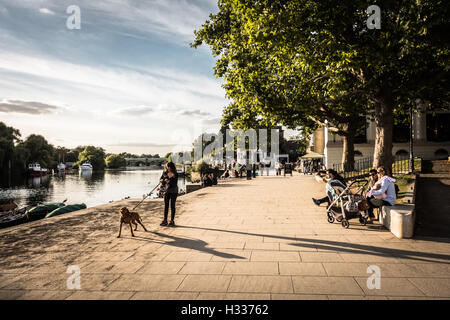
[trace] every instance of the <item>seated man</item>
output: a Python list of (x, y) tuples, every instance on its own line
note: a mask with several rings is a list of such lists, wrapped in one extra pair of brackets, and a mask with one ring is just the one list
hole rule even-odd
[(378, 208), (384, 205), (391, 206), (395, 205), (396, 199), (395, 183), (396, 179), (393, 178), (386, 175), (384, 167), (377, 168), (378, 180), (370, 190), (366, 196), (368, 200), (369, 207), (368, 211), (369, 217), (368, 222), (372, 223), (374, 216), (373, 212), (373, 208)]
[(325, 177), (323, 180), (327, 183), (326, 186), (327, 194), (328, 195), (323, 198), (319, 199), (312, 198), (313, 202), (318, 206), (322, 203), (327, 202), (329, 207), (331, 203), (336, 197), (335, 191), (334, 191), (333, 187), (340, 187), (344, 189), (346, 188), (346, 183), (344, 179), (334, 170), (332, 169), (328, 169), (327, 172), (328, 179), (327, 181)]

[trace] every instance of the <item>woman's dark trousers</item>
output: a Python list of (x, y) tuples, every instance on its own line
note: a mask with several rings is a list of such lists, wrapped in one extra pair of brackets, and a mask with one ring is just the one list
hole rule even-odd
[(177, 193), (166, 193), (164, 197), (164, 205), (165, 203), (164, 210), (164, 220), (167, 221), (168, 214), (169, 208), (169, 204), (170, 202), (171, 212), (171, 219), (173, 222), (175, 215), (176, 210), (175, 206), (177, 197)]
[(375, 198), (372, 195), (371, 197), (367, 199), (369, 205), (368, 214), (370, 218), (374, 218), (375, 217), (373, 211), (374, 208), (379, 208), (383, 206), (390, 206), (392, 205), (388, 202), (384, 200)]

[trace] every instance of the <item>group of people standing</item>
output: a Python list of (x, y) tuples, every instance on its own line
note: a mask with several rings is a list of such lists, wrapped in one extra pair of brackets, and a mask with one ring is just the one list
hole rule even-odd
[[(369, 173), (370, 173), (368, 188), (364, 195), (366, 199), (369, 207), (367, 211), (368, 215), (367, 223), (372, 223), (375, 217), (373, 212), (374, 208), (378, 208), (384, 206), (391, 206), (395, 205), (396, 199), (396, 192), (395, 179), (387, 175), (384, 167), (379, 167), (376, 169), (371, 169)], [(337, 198), (333, 187), (340, 187), (344, 189), (348, 186), (345, 179), (332, 169), (327, 169), (327, 175), (328, 179), (323, 178), (326, 183), (326, 188), (327, 196), (320, 199), (312, 199), (314, 203), (318, 206), (323, 203), (327, 202), (328, 206)]]
[(234, 163), (233, 165), (229, 164), (225, 173), (225, 178), (230, 177), (230, 171), (234, 171), (234, 177), (237, 177), (242, 178), (245, 172), (245, 174), (248, 180), (252, 177), (255, 178), (256, 176), (257, 166), (256, 164), (250, 165), (252, 164), (245, 165), (241, 165), (238, 163)]
[(311, 174), (311, 175), (315, 172), (317, 172), (325, 169), (324, 165), (318, 160), (301, 160), (300, 167), (301, 171), (303, 171), (304, 175)]

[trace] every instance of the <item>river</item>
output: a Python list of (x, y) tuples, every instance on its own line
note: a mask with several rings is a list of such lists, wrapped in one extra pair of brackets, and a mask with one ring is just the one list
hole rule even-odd
[[(12, 187), (4, 187), (0, 188), (0, 200), (14, 200), (20, 207), (25, 206), (32, 206), (43, 203), (61, 202), (67, 198), (67, 204), (73, 204), (84, 203), (89, 207), (103, 204), (113, 201), (121, 200), (127, 197), (142, 199), (143, 195), (149, 193), (159, 182), (163, 170), (124, 170), (122, 171), (110, 171), (86, 173), (75, 173), (60, 175), (50, 175), (42, 177), (30, 178), (23, 179), (19, 181), (13, 181)], [(185, 190), (186, 181), (182, 178), (179, 178), (178, 185), (180, 190)]]

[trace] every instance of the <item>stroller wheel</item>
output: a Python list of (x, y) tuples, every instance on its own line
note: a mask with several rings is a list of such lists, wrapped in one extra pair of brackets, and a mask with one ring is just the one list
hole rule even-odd
[(335, 218), (329, 213), (327, 213), (327, 220), (329, 223), (333, 223), (335, 220)]
[(342, 225), (342, 227), (347, 228), (349, 227), (349, 223), (347, 219), (343, 219), (341, 223)]

